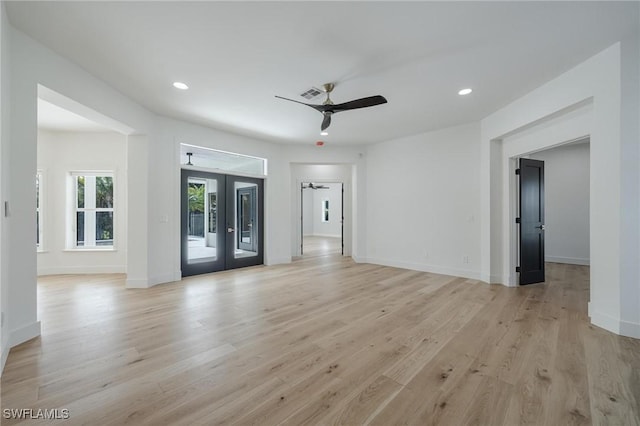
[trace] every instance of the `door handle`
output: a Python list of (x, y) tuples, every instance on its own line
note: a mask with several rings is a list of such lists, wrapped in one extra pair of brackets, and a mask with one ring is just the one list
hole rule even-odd
[(545, 230), (545, 226), (544, 224), (542, 225), (536, 227), (536, 228), (541, 230)]
[(228, 233), (232, 233), (236, 230), (234, 228), (230, 227), (228, 227), (227, 230)]

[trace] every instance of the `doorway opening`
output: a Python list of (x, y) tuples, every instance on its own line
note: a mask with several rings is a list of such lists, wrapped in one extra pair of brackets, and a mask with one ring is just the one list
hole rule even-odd
[(132, 177), (125, 172), (128, 155), (130, 129), (63, 95), (39, 85), (37, 95), (37, 139), (35, 187), (36, 191), (36, 231), (37, 273), (39, 277), (63, 274), (126, 273), (129, 268), (127, 255), (129, 251), (127, 234), (129, 201), (126, 194)]
[[(542, 267), (542, 277), (532, 281), (520, 271), (518, 285), (540, 282), (546, 282), (555, 271), (566, 269), (566, 265), (573, 265), (567, 269), (577, 273), (581, 276), (589, 277), (590, 253), (590, 169), (590, 147), (589, 138), (587, 137), (511, 159), (514, 169), (518, 160), (544, 164), (542, 197), (540, 201), (542, 222), (531, 223), (531, 230), (524, 230), (524, 223), (517, 223), (525, 213), (521, 208), (521, 203), (532, 202), (531, 194), (521, 193), (518, 182), (522, 180), (522, 170), (518, 179), (513, 181), (513, 188), (511, 200), (514, 228), (512, 235), (512, 262), (520, 267), (538, 264)], [(541, 250), (521, 249), (522, 242), (533, 237), (542, 243)]]
[(302, 182), (300, 186), (301, 212), (301, 221), (300, 225), (301, 233), (301, 255), (306, 257), (339, 254), (344, 255), (344, 182)]

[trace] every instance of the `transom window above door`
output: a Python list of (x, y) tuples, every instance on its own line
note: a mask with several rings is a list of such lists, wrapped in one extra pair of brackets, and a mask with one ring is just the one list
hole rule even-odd
[(182, 166), (190, 166), (220, 171), (238, 175), (246, 175), (262, 177), (267, 175), (267, 160), (263, 158), (242, 154), (223, 151), (205, 147), (182, 143), (180, 146), (180, 162)]

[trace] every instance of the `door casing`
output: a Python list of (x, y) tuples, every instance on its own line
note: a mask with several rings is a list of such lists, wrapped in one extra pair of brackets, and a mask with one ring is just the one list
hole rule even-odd
[(317, 182), (323, 184), (341, 184), (341, 209), (340, 213), (341, 227), (341, 241), (340, 252), (343, 257), (345, 254), (345, 183), (338, 181), (310, 180), (303, 180), (298, 183), (299, 187), (300, 207), (299, 211), (300, 217), (300, 226), (298, 235), (299, 237), (299, 242), (300, 256), (304, 256), (304, 189), (305, 191), (304, 185), (310, 182)]

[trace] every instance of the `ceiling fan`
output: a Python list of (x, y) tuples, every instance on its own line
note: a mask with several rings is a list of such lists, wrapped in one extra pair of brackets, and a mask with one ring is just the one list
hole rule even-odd
[(324, 117), (321, 126), (321, 130), (323, 131), (327, 129), (331, 123), (331, 118), (334, 113), (350, 110), (374, 106), (386, 103), (388, 102), (383, 96), (379, 95), (372, 96), (350, 101), (345, 103), (335, 104), (330, 100), (330, 94), (335, 87), (335, 83), (327, 83), (323, 85), (323, 89), (327, 96), (326, 100), (321, 105), (309, 104), (295, 100), (282, 97), (276, 95), (276, 97), (282, 99), (302, 104), (310, 107), (322, 113)]
[(315, 189), (313, 190), (320, 189), (330, 189), (328, 186), (315, 184), (313, 183), (308, 183), (307, 185), (303, 184), (303, 189)]

